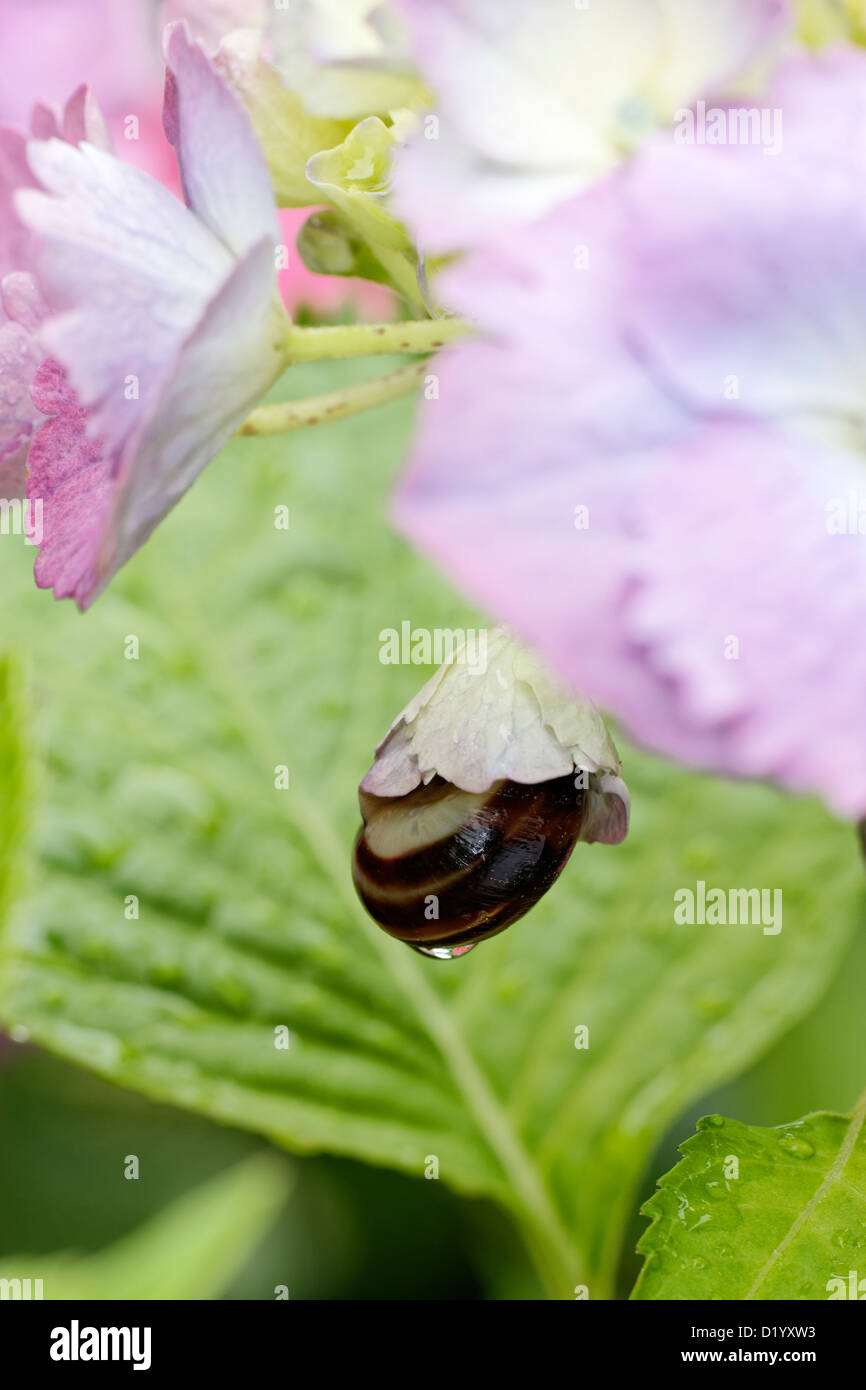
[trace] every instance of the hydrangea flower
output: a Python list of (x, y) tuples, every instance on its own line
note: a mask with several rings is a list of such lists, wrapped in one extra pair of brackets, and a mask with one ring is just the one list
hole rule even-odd
[(43, 418), (31, 397), (31, 386), (44, 357), (37, 340), (37, 333), (47, 311), (35, 280), (26, 273), (12, 272), (0, 281), (0, 307), (2, 311), (0, 322), (0, 493), (4, 498), (19, 497), (24, 493), (27, 450), (34, 431)]
[(39, 340), (48, 357), (34, 383), (34, 401), (53, 418), (43, 425), (30, 450), (28, 496), (43, 499), (45, 535), (36, 566), (37, 582), (86, 608), (213, 458), (285, 366), (285, 317), (276, 291), (275, 254), (279, 231), (268, 172), (244, 109), (182, 24), (166, 31), (165, 129), (177, 155), (186, 206), (153, 179), (90, 144), (75, 146), (55, 140), (31, 142), (26, 153), (38, 187), (17, 192), (17, 212), (34, 237), (34, 263), (40, 285), (54, 312), (41, 328)]
[[(26, 137), (15, 130), (0, 129), (0, 493), (4, 498), (19, 497), (24, 493), (27, 450), (34, 430), (43, 418), (31, 397), (31, 385), (44, 356), (37, 339), (38, 329), (50, 310), (32, 274), (25, 270), (33, 256), (33, 238), (16, 213), (14, 202), (16, 190), (36, 183), (27, 161)], [(40, 139), (58, 139), (73, 143), (85, 140), (105, 150), (112, 146), (104, 120), (88, 87), (80, 86), (61, 109), (38, 103), (31, 116), (31, 132)]]
[(632, 162), (582, 196), (566, 199), (533, 225), (507, 229), (443, 276), (440, 288), (451, 307), (478, 320), (480, 337), (450, 349), (438, 365), (439, 398), (424, 405), (418, 445), (395, 505), (397, 524), (475, 596), (536, 646), (568, 680), (612, 710), (641, 742), (679, 759), (737, 774), (769, 777), (796, 791), (818, 791), (842, 814), (866, 814), (866, 745), (861, 734), (866, 655), (860, 636), (866, 622), (866, 516), (862, 507), (866, 429), (866, 53), (840, 49), (785, 62), (763, 103), (784, 113), (784, 148), (772, 161), (759, 145), (682, 145), (669, 133), (655, 137)]
[(788, 31), (791, 15), (785, 0), (610, 0), (584, 5), (548, 0), (399, 0), (417, 62), (436, 94), (437, 122), (406, 150), (399, 163), (397, 203), (426, 247), (440, 250), (486, 240), (493, 225), (503, 220), (528, 221), (604, 173), (658, 125), (672, 122), (678, 109), (721, 93)]

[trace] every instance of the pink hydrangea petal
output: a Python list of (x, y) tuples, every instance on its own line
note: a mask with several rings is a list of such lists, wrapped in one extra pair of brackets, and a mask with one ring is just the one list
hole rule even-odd
[(30, 125), (30, 130), (33, 137), (40, 140), (47, 140), (53, 138), (62, 138), (62, 116), (58, 108), (44, 103), (37, 103), (33, 109)]
[[(633, 301), (633, 330), (675, 389), (697, 407), (712, 410), (725, 405), (725, 388), (734, 376), (742, 408), (758, 414), (829, 412), (857, 415), (866, 378), (866, 318), (856, 307), (866, 302), (866, 221), (859, 191), (866, 183), (866, 61), (862, 53), (840, 49), (823, 57), (798, 59), (785, 66), (767, 101), (782, 113), (782, 153), (767, 157), (760, 145), (700, 147), (657, 141), (633, 167), (621, 197), (641, 220), (641, 236), (630, 249), (629, 294)], [(793, 213), (808, 207), (808, 217)]]
[(41, 336), (47, 351), (65, 365), (80, 401), (92, 409), (94, 431), (118, 443), (133, 430), (161, 381), (166, 365), (200, 317), (215, 289), (228, 274), (232, 263), (228, 250), (161, 185), (144, 173), (90, 146), (74, 147), (56, 140), (30, 144), (28, 157), (46, 192), (32, 190), (17, 194), (18, 211), (39, 239), (38, 277), (53, 305), (67, 311), (47, 323)]
[(160, 15), (161, 24), (165, 25), (182, 20), (186, 20), (194, 36), (202, 41), (210, 51), (215, 51), (224, 36), (236, 28), (262, 28), (273, 5), (268, 5), (267, 0), (163, 0)]
[(0, 460), (0, 497), (11, 500), (24, 498), (26, 491), (27, 459), (29, 440), (16, 454)]
[(175, 148), (185, 199), (198, 218), (237, 256), (241, 256), (264, 235), (269, 233), (275, 246), (280, 239), (271, 181), (262, 150), (238, 97), (218, 75), (200, 45), (192, 41), (185, 23), (170, 26), (164, 39), (167, 64), (164, 121), (167, 137)]
[(578, 839), (586, 843), (621, 844), (628, 834), (630, 810), (630, 795), (625, 780), (611, 773), (605, 773), (599, 777), (589, 779), (587, 805)]
[(35, 572), (41, 587), (54, 587), (56, 598), (73, 597), (84, 611), (118, 570), (145, 541), (241, 423), (254, 404), (282, 370), (281, 325), (274, 311), (273, 247), (266, 238), (238, 264), (165, 372), (160, 388), (135, 432), (118, 452), (93, 439), (87, 416), (61, 368), (51, 360), (41, 369), (34, 386), (34, 400), (41, 411), (56, 417), (41, 428), (32, 446), (28, 496), (44, 498), (45, 533)]
[(49, 308), (34, 277), (27, 272), (20, 271), (11, 273), (0, 280), (0, 300), (7, 316), (30, 333), (35, 334), (49, 313)]
[[(60, 141), (31, 142), (27, 156), (42, 188), (18, 193), (17, 209), (38, 242), (41, 281), (59, 312), (41, 327), (40, 342), (57, 362), (38, 376), (32, 398), (42, 411), (53, 416), (35, 440), (32, 488), (50, 510), (37, 566), (38, 582), (87, 607), (211, 460), (284, 367), (285, 318), (277, 296), (274, 251), (279, 235), (270, 183), (246, 113), (182, 24), (166, 35), (168, 64), (167, 125), (176, 145), (190, 207), (185, 207), (154, 180), (87, 142), (76, 148)], [(69, 110), (69, 129), (88, 112)]]
[(35, 424), (41, 417), (31, 398), (30, 389), (34, 376), (43, 359), (43, 354), (34, 336), (47, 311), (38, 288), (30, 274), (19, 273), (6, 276), (0, 283), (0, 296), (8, 321), (0, 324), (0, 463), (15, 458), (27, 444)]
[(51, 302), (65, 312), (48, 322), (41, 336), (47, 351), (64, 364), (80, 401), (91, 410), (90, 428), (116, 448), (137, 428), (173, 359), (232, 270), (232, 251), (269, 236), (275, 246), (280, 237), (269, 180), (246, 113), (182, 25), (168, 34), (167, 49), (172, 71), (174, 123), (181, 164), (194, 211), (189, 211), (150, 176), (87, 144), (76, 148), (58, 141), (30, 142), (29, 161), (44, 190), (27, 190), (17, 196), (18, 212), (40, 241), (39, 276)]
[(28, 268), (30, 239), (29, 233), (20, 220), (14, 202), (16, 190), (25, 187), (33, 187), (35, 182), (27, 161), (25, 138), (18, 132), (0, 128), (0, 277), (11, 271)]
[(864, 535), (828, 531), (828, 504), (842, 491), (852, 460), (828, 448), (822, 452), (820, 485), (808, 477), (811, 450), (776, 429), (739, 425), (710, 427), (650, 475), (643, 500), (644, 527), (633, 563), (640, 580), (624, 605), (624, 630), (643, 648), (656, 673), (677, 691), (665, 727), (646, 725), (627, 690), (623, 695), (626, 715), (642, 735), (671, 744), (675, 718), (714, 730), (724, 739), (725, 766), (738, 773), (770, 777), (795, 790), (819, 790), (841, 814), (862, 815), (866, 807), (866, 746), (861, 736), (862, 693), (866, 685), (866, 649), (850, 638), (866, 620)]
[(113, 486), (110, 460), (87, 432), (86, 411), (79, 405), (60, 365), (49, 359), (40, 367), (33, 385), (34, 400), (43, 413), (52, 416), (38, 431), (30, 448), (27, 495), (31, 502), (42, 504), (42, 544), (34, 566), (37, 586), (54, 589), (56, 598), (73, 597), (81, 604), (96, 582), (94, 567), (99, 537), (110, 509)]
[(76, 144), (85, 141), (99, 148), (110, 152), (112, 148), (112, 141), (105, 119), (88, 84), (81, 84), (69, 99), (64, 107), (60, 134), (69, 143)]
[(17, 454), (29, 437), (38, 414), (32, 402), (29, 389), (34, 375), (42, 360), (42, 354), (32, 336), (17, 323), (8, 322), (0, 326), (0, 461)]
[[(15, 203), (17, 191), (37, 187), (28, 159), (26, 137), (18, 131), (0, 129), (0, 278), (9, 271), (30, 269), (34, 268), (32, 235), (19, 216)], [(31, 117), (31, 133), (39, 139), (62, 139), (74, 143), (86, 139), (103, 148), (110, 148), (110, 142), (103, 118), (89, 89), (83, 84), (72, 94), (63, 111), (44, 104), (35, 105)]]
[[(797, 60), (783, 75), (786, 138), (768, 191), (767, 161), (757, 149), (677, 148), (662, 140), (617, 177), (450, 271), (444, 287), (454, 308), (477, 318), (491, 338), (454, 347), (439, 363), (439, 398), (424, 405), (416, 457), (394, 504), (397, 523), (486, 605), (536, 645), (577, 687), (610, 708), (644, 743), (683, 760), (819, 792), (849, 815), (866, 813), (866, 755), (860, 756), (865, 663), (850, 636), (866, 623), (865, 538), (827, 534), (827, 506), (866, 478), (856, 430), (863, 406), (866, 234), (859, 124), (866, 82), (866, 55)], [(812, 121), (833, 92), (838, 104), (826, 156)], [(742, 381), (740, 396), (724, 393), (731, 374)], [(588, 249), (588, 261), (574, 262), (575, 247)], [(725, 652), (729, 636), (739, 643), (738, 656)]]
[[(111, 519), (101, 542), (100, 588), (143, 542), (225, 444), (284, 368), (282, 341), (284, 326), (275, 298), (272, 242), (267, 237), (243, 257), (183, 346), (175, 364), (167, 371), (159, 394), (135, 438), (129, 441), (120, 460), (117, 495)], [(96, 595), (98, 588), (85, 597), (88, 604)]]

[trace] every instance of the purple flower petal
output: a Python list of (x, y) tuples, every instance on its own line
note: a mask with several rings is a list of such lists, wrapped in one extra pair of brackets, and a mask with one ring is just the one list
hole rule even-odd
[(34, 565), (37, 586), (54, 588), (56, 598), (74, 597), (82, 607), (99, 582), (96, 571), (100, 540), (110, 509), (113, 486), (110, 463), (100, 445), (87, 434), (87, 412), (80, 406), (60, 365), (50, 359), (40, 367), (33, 385), (33, 399), (43, 414), (51, 416), (36, 435), (29, 454), (27, 492), (28, 500), (42, 503), (42, 547)]
[(274, 245), (279, 244), (280, 234), (271, 182), (263, 152), (239, 99), (226, 83), (220, 80), (201, 46), (191, 41), (185, 24), (179, 23), (166, 30), (165, 47), (167, 66), (163, 120), (167, 138), (175, 148), (185, 200), (201, 222), (239, 258), (264, 235), (270, 235)]
[(574, 685), (610, 708), (640, 741), (682, 760), (820, 793), (846, 815), (866, 813), (866, 746), (861, 735), (866, 653), (854, 635), (866, 625), (866, 555), (857, 520), (837, 535), (828, 518), (857, 491), (866, 498), (863, 445), (866, 434), (866, 54), (842, 51), (789, 63), (770, 101), (784, 110), (784, 149), (772, 160), (758, 147), (685, 147), (659, 136), (629, 168), (525, 230), (514, 230), (449, 273), (442, 286), (452, 307), (477, 318), (488, 336), (453, 347), (438, 364), (439, 396), (424, 406), (418, 448), (394, 507), (398, 523), (477, 598), (538, 648)]
[[(49, 311), (35, 278), (24, 268), (36, 263), (33, 233), (21, 222), (14, 204), (18, 191), (34, 187), (35, 181), (27, 158), (25, 137), (15, 132), (0, 129), (0, 278), (0, 410), (0, 462), (3, 466), (3, 496), (20, 495), (25, 487), (27, 448), (34, 428), (43, 418), (30, 397), (30, 387), (34, 376), (45, 355), (36, 336)], [(33, 133), (74, 142), (86, 138), (107, 148), (110, 143), (102, 116), (87, 86), (80, 86), (69, 100), (61, 114), (46, 106), (36, 106), (32, 118)]]
[(260, 29), (266, 21), (269, 9), (274, 8), (265, 0), (163, 0), (160, 12), (160, 22), (164, 25), (181, 20), (186, 20), (194, 36), (202, 40), (211, 52), (215, 51), (226, 34), (237, 28)]
[(37, 581), (86, 607), (187, 489), (282, 370), (285, 319), (276, 290), (274, 248), (280, 237), (267, 173), (245, 112), (182, 24), (168, 31), (166, 125), (177, 151), (188, 208), (146, 174), (87, 144), (76, 148), (57, 140), (30, 143), (28, 157), (42, 188), (18, 193), (17, 209), (38, 240), (40, 281), (59, 313), (43, 326), (39, 339), (63, 376), (63, 392), (48, 372), (33, 397), (44, 412), (54, 400), (54, 418), (42, 427), (32, 450), (36, 463), (28, 492), (45, 500), (45, 536), (37, 567)]
[(18, 132), (0, 128), (0, 277), (10, 272), (28, 268), (29, 233), (21, 222), (15, 209), (14, 199), (17, 189), (35, 186), (35, 181), (26, 159), (26, 138)]
[(117, 443), (130, 433), (153, 396), (178, 346), (193, 329), (218, 285), (229, 275), (233, 262), (229, 250), (164, 187), (142, 172), (91, 146), (74, 147), (56, 140), (29, 145), (29, 160), (44, 190), (18, 193), (18, 211), (37, 237), (39, 281), (53, 305), (66, 312), (48, 322), (41, 337), (48, 353), (64, 364), (80, 401), (94, 411), (94, 430)]
[[(34, 336), (47, 311), (32, 277), (24, 273), (8, 275), (0, 283), (0, 295), (7, 318), (7, 322), (0, 322), (0, 464), (19, 455), (31, 436), (34, 425), (42, 417), (31, 399), (30, 386), (44, 356)], [(15, 495), (20, 495), (20, 485)]]
[(64, 107), (61, 130), (58, 132), (68, 143), (77, 144), (85, 141), (109, 152), (113, 146), (106, 122), (91, 90), (85, 83), (77, 88)]

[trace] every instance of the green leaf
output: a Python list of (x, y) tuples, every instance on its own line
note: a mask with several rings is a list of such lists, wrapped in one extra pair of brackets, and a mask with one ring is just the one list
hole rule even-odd
[(8, 653), (0, 655), (0, 792), (0, 918), (5, 918), (10, 905), (21, 890), (26, 819), (29, 810), (25, 701), (19, 662)]
[(776, 1129), (750, 1126), (715, 1115), (698, 1122), (698, 1133), (681, 1145), (682, 1161), (659, 1181), (658, 1190), (642, 1209), (653, 1221), (638, 1245), (646, 1260), (632, 1297), (645, 1300), (804, 1300), (866, 1296), (866, 1096), (849, 1116), (821, 1112)]
[(99, 1253), (87, 1255), (28, 1255), (4, 1257), (0, 1270), (0, 1281), (30, 1281), (31, 1296), (35, 1280), (42, 1280), (42, 1296), (47, 1300), (193, 1300), (211, 1298), (219, 1294), (251, 1255), (277, 1215), (289, 1192), (289, 1175), (286, 1165), (271, 1155), (257, 1155), (185, 1195), (124, 1238)]
[[(410, 410), (401, 405), (290, 437), (235, 441), (86, 616), (32, 588), (32, 552), (7, 537), (0, 549), (6, 638), (29, 663), (32, 755), (40, 776), (32, 846), (38, 878), (4, 925), (0, 974), (1, 1015), (47, 1047), (135, 1090), (274, 1137), (293, 1152), (332, 1151), (422, 1176), (435, 1155), (442, 1182), (505, 1203), (525, 1231), (549, 1290), (567, 1298), (583, 1282), (596, 1298), (608, 1294), (641, 1169), (664, 1127), (701, 1094), (737, 1073), (809, 1008), (827, 984), (863, 911), (863, 877), (850, 828), (834, 823), (820, 806), (759, 787), (691, 775), (621, 747), (633, 799), (633, 829), (623, 847), (579, 846), (560, 881), (527, 919), (458, 962), (426, 961), (379, 931), (355, 900), (348, 863), (358, 820), (356, 789), (378, 739), (430, 671), (379, 662), (383, 628), (464, 626), (478, 622), (431, 571), (389, 532), (383, 520), (390, 483), (405, 448)], [(783, 889), (784, 928), (676, 926), (672, 895), (701, 879), (715, 885)], [(389, 368), (384, 362), (294, 370), (293, 395), (310, 395)], [(289, 767), (289, 790), (274, 789), (277, 766)], [(290, 507), (290, 530), (273, 525), (279, 506)], [(589, 1028), (589, 1049), (574, 1046), (580, 1025)], [(280, 1027), (289, 1029), (290, 1048), (274, 1046)]]

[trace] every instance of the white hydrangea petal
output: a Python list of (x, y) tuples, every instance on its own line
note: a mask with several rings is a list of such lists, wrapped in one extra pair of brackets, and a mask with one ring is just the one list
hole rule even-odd
[(564, 689), (536, 657), (500, 628), (488, 633), (485, 669), (461, 659), (462, 649), (452, 654), (398, 717), (377, 750), (376, 761), (363, 781), (364, 790), (380, 796), (402, 795), (437, 775), (468, 792), (480, 793), (500, 778), (531, 784), (563, 776), (576, 769), (591, 773), (620, 771), (619, 757), (596, 706)]

